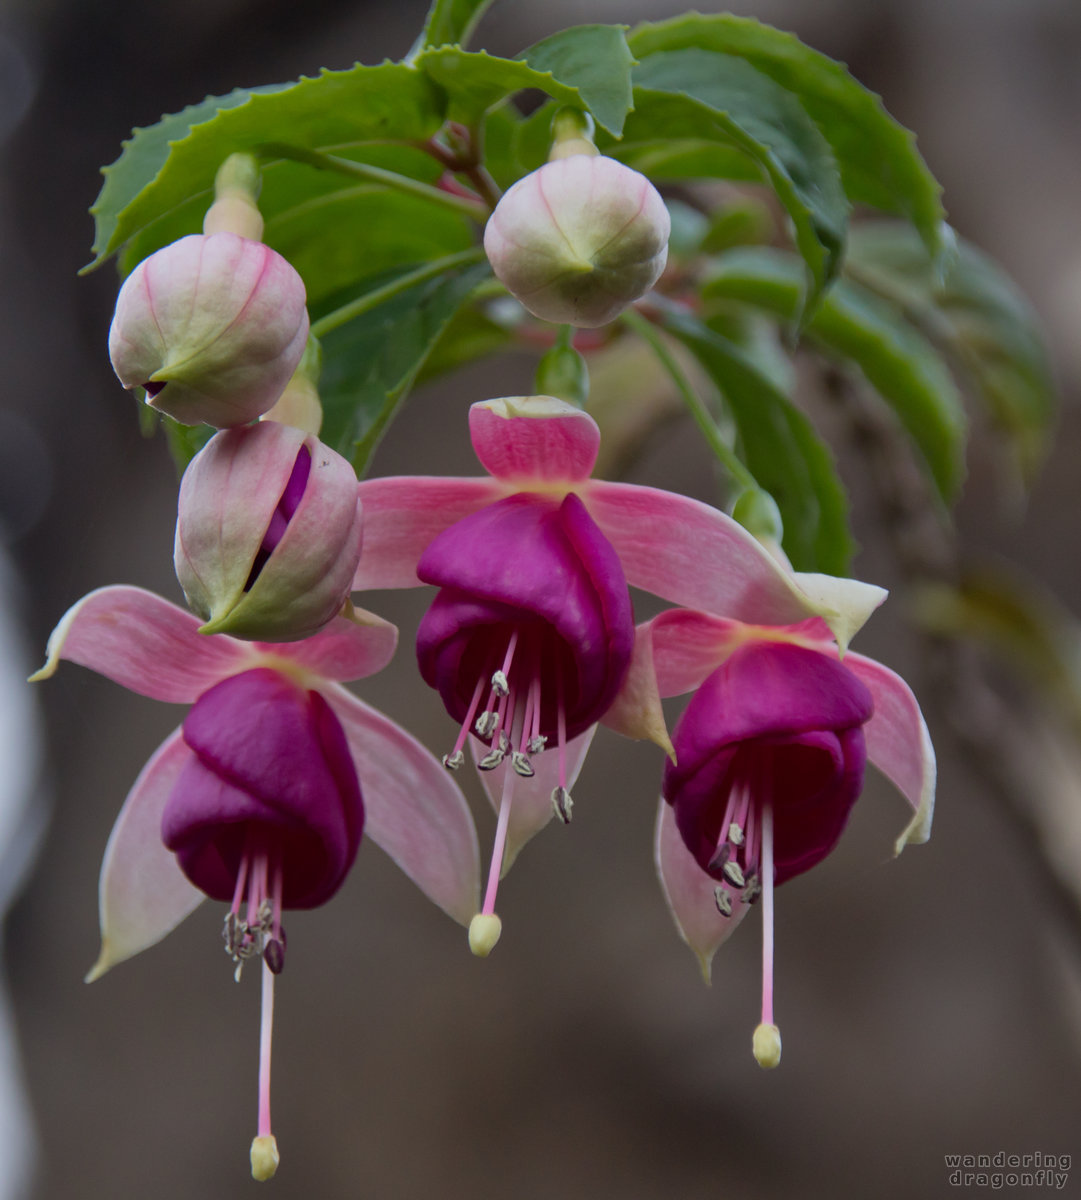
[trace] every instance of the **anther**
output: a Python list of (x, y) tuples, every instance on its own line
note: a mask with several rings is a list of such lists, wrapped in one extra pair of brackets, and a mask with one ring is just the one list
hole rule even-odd
[(741, 846), (744, 842), (744, 834), (742, 828), (734, 822), (729, 825), (728, 839), (734, 846)]
[(506, 697), (509, 692), (509, 685), (507, 677), (503, 670), (496, 670), (491, 677), (491, 686), (495, 693), (500, 697)]
[(527, 749), (529, 753), (533, 755), (539, 754), (546, 748), (548, 738), (544, 735), (537, 735), (530, 739)]
[(754, 904), (758, 899), (762, 891), (762, 885), (757, 875), (753, 875), (748, 878), (746, 887), (742, 893), (741, 898), (745, 904)]
[(527, 755), (520, 751), (514, 751), (512, 754), (512, 765), (514, 770), (518, 775), (528, 778), (533, 777), (535, 773), (532, 765)]
[(726, 841), (718, 849), (714, 856), (708, 864), (708, 868), (711, 872), (723, 869), (728, 862), (732, 851), (732, 847), (730, 843)]
[(282, 942), (275, 938), (270, 938), (266, 943), (263, 952), (263, 958), (271, 972), (276, 975), (281, 973), (284, 965), (285, 948)]
[(736, 887), (741, 889), (746, 886), (746, 881), (742, 870), (736, 861), (729, 861), (724, 864), (723, 873), (726, 879)]
[(558, 785), (551, 794), (551, 800), (556, 814), (564, 824), (569, 824), (571, 820), (573, 801), (571, 796), (567, 789)]
[(510, 740), (505, 728), (501, 728), (498, 741), (498, 749), (504, 756), (510, 748)]
[(722, 885), (717, 885), (714, 890), (715, 901), (717, 909), (722, 916), (727, 917), (731, 917), (732, 913), (732, 904), (731, 895), (727, 889)]
[(474, 727), (476, 734), (482, 738), (488, 737), (494, 731), (498, 717), (495, 711), (485, 710), (477, 718)]
[(456, 771), (461, 767), (464, 761), (464, 754), (461, 749), (452, 754), (445, 754), (442, 758), (442, 763), (447, 770)]
[(503, 762), (505, 755), (503, 749), (498, 748), (493, 750), (478, 762), (478, 769), (485, 771), (493, 770)]

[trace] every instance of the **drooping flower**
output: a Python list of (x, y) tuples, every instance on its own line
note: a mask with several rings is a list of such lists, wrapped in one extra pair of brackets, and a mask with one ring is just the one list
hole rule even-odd
[(500, 200), (486, 226), (483, 243), (494, 273), (530, 313), (545, 320), (590, 328), (607, 324), (652, 288), (665, 268), (671, 219), (660, 195), (645, 176), (609, 157), (581, 152), (549, 162), (516, 182)]
[(263, 1034), (261, 1038), (259, 1128), (251, 1150), (254, 1177), (268, 1179), (277, 1165), (277, 1148), (270, 1128), (269, 1065), (274, 976), (284, 963), (281, 910), (319, 906), (335, 894), (353, 861), (363, 832), (384, 849), (427, 895), (455, 919), (467, 925), (477, 905), (478, 850), (473, 822), (461, 793), (432, 756), (406, 732), (345, 690), (340, 682), (368, 676), (386, 665), (395, 651), (397, 629), (371, 614), (335, 619), (323, 632), (302, 642), (271, 644), (200, 634), (196, 617), (137, 587), (105, 587), (70, 608), (50, 638), (47, 663), (32, 679), (49, 677), (62, 659), (82, 664), (149, 698), (192, 705), (182, 726), (152, 756), (127, 797), (108, 841), (100, 882), (102, 949), (88, 980), (161, 940), (207, 896), (231, 903), (225, 926), (226, 948), (239, 969), (249, 957), (263, 957)]
[(505, 398), (472, 405), (469, 426), (475, 451), (491, 477), (479, 479), (401, 477), (365, 480), (358, 489), (365, 509), (365, 548), (354, 584), (357, 590), (431, 583), (440, 590), (417, 635), (421, 673), (438, 691), (461, 730), (444, 762), (452, 769), (461, 764), (469, 734), (491, 798), (499, 814), (488, 888), (472, 944), (481, 952), (489, 951), (499, 928), (493, 911), (498, 880), (520, 849), (554, 814), (569, 817), (571, 789), (597, 720), (670, 748), (647, 656), (635, 650), (628, 584), (677, 603), (717, 608), (737, 618), (785, 623), (820, 615), (844, 643), (885, 595), (880, 589), (850, 581), (787, 572), (741, 526), (708, 505), (656, 489), (589, 479), (599, 446), (599, 430), (589, 415), (561, 401), (544, 396)]
[(229, 232), (186, 236), (150, 255), (133, 270), (120, 290), (109, 336), (109, 354), (114, 369), (125, 389), (144, 388), (147, 403), (188, 426), (204, 422), (222, 428), (246, 424), (270, 409), (284, 391), (305, 350), (309, 328), (304, 283), (289, 263), (263, 243)]
[(181, 482), (174, 558), (177, 576), (192, 609), (207, 622), (201, 631), (267, 641), (297, 641), (320, 630), (340, 611), (349, 594), (360, 553), (362, 528), (355, 473), (347, 461), (313, 436), (270, 420), (216, 434), (190, 463)]
[(761, 897), (764, 923), (762, 1018), (754, 1037), (755, 1056), (764, 1067), (777, 1065), (781, 1039), (773, 1018), (773, 888), (816, 865), (835, 847), (861, 790), (868, 759), (896, 785), (915, 812), (895, 849), (929, 837), (935, 784), (935, 757), (918, 704), (906, 683), (885, 666), (851, 652), (842, 657), (826, 625), (816, 619), (781, 628), (750, 625), (695, 611), (669, 610), (639, 629), (639, 645), (648, 644), (659, 697), (695, 691), (672, 736), (677, 757), (666, 766), (657, 830), (657, 863), (663, 889), (679, 931), (698, 957), (707, 982), (713, 953)]

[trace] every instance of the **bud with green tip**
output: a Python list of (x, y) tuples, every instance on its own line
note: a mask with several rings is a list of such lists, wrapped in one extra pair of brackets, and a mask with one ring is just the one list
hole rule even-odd
[(223, 429), (248, 423), (268, 411), (281, 396), (304, 352), (309, 326), (303, 280), (286, 260), (262, 243), (228, 232), (187, 236), (152, 254), (135, 268), (120, 291), (109, 337), (109, 353), (115, 371), (126, 388), (145, 388), (147, 403), (185, 424), (207, 423)]
[(181, 483), (175, 550), (175, 571), (192, 609), (207, 622), (201, 633), (227, 633), (243, 639), (280, 642), (299, 640), (317, 632), (339, 612), (349, 595), (361, 550), (361, 513), (355, 474), (347, 461), (309, 433), (266, 420), (250, 427), (219, 432), (191, 462)]
[(590, 328), (606, 325), (653, 286), (666, 266), (670, 219), (662, 198), (645, 176), (604, 155), (579, 154), (557, 158), (516, 182), (500, 200), (485, 229), (484, 246), (495, 275), (530, 313), (545, 320)]

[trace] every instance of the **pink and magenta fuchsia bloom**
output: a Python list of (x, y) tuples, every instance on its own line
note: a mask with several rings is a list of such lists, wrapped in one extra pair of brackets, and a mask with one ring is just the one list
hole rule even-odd
[(695, 692), (673, 734), (675, 757), (666, 767), (657, 831), (657, 861), (662, 885), (680, 933), (698, 957), (708, 982), (712, 955), (760, 897), (764, 921), (762, 1018), (754, 1037), (755, 1056), (764, 1067), (778, 1064), (781, 1038), (773, 1019), (773, 889), (821, 861), (836, 845), (862, 787), (866, 760), (870, 759), (899, 789), (915, 813), (895, 848), (929, 837), (935, 785), (935, 757), (920, 710), (910, 689), (897, 675), (877, 662), (850, 652), (842, 658), (828, 628), (819, 619), (781, 628), (748, 625), (697, 611), (669, 610), (641, 628), (639, 637), (649, 643), (659, 697)]
[(255, 954), (263, 956), (263, 1017), (258, 1134), (252, 1149), (253, 1174), (268, 1179), (278, 1161), (270, 1126), (269, 1077), (274, 978), (284, 963), (281, 910), (321, 906), (337, 892), (356, 856), (362, 831), (383, 848), (430, 898), (463, 925), (476, 911), (479, 872), (476, 833), (463, 796), (434, 758), (407, 733), (344, 689), (340, 682), (370, 676), (389, 662), (398, 641), (396, 627), (369, 614), (334, 619), (325, 630), (304, 641), (281, 644), (241, 641), (225, 635), (200, 635), (198, 619), (155, 595), (130, 587), (107, 587), (90, 594), (67, 612), (50, 638), (47, 663), (33, 679), (51, 676), (61, 658), (80, 663), (153, 700), (193, 704), (183, 723), (152, 756), (124, 803), (106, 848), (100, 883), (102, 949), (88, 980), (162, 939), (207, 896), (231, 904), (225, 927), (226, 947), (238, 967)]
[(599, 720), (632, 737), (648, 737), (671, 750), (659, 705), (650, 704), (651, 666), (636, 649), (629, 584), (682, 604), (719, 608), (732, 616), (784, 623), (822, 616), (845, 638), (852, 611), (873, 608), (881, 593), (861, 584), (787, 572), (739, 525), (708, 505), (656, 489), (590, 479), (599, 446), (599, 430), (589, 415), (552, 397), (515, 397), (473, 404), (469, 419), (473, 446), (488, 478), (395, 477), (363, 481), (359, 489), (365, 513), (365, 547), (353, 588), (411, 587), (426, 582), (440, 589), (419, 630), (417, 648), (421, 674), (440, 694), (460, 733), (444, 762), (451, 770), (462, 764), (467, 737), (499, 819), (483, 908), (470, 930), (475, 953), (489, 953), (500, 930), (494, 908), (498, 881), (524, 843), (556, 813), (568, 820), (571, 788)]

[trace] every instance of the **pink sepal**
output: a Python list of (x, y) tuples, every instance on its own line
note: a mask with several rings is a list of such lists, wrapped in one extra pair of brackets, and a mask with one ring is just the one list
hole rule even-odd
[(654, 741), (671, 759), (675, 756), (663, 713), (654, 660), (652, 629), (653, 622), (637, 625), (631, 661), (622, 685), (609, 709), (600, 722), (621, 735), (634, 739)]
[(655, 860), (661, 887), (678, 932), (696, 956), (705, 982), (710, 984), (712, 959), (716, 951), (731, 934), (750, 908), (735, 894), (732, 898), (733, 913), (726, 918), (718, 911), (714, 895), (717, 884), (698, 864), (684, 843), (677, 828), (673, 808), (661, 799), (655, 830)]
[(459, 478), (400, 476), (366, 480), (359, 483), (359, 495), (363, 505), (363, 549), (353, 585), (354, 590), (413, 587), (422, 584), (416, 575), (416, 565), (422, 553), (437, 535), (463, 517), (508, 493), (506, 486), (490, 478)]
[(353, 608), (351, 617), (337, 617), (319, 633), (300, 641), (288, 643), (251, 643), (252, 648), (263, 658), (278, 658), (297, 665), (327, 680), (346, 682), (371, 676), (389, 664), (396, 650), (399, 633), (395, 625), (365, 610)]
[[(552, 793), (558, 784), (558, 748), (552, 747), (531, 758), (535, 774), (530, 778), (518, 776), (515, 780), (506, 841), (500, 876), (507, 873), (524, 845), (554, 817)], [(566, 743), (566, 787), (569, 792), (576, 782), (596, 729), (596, 724)], [(512, 770), (509, 754), (500, 766), (490, 771), (479, 772), (484, 788), (495, 811), (499, 812), (507, 770)], [(488, 754), (490, 748), (472, 735), (469, 740), (474, 763)]]
[(143, 769), (127, 797), (112, 830), (104, 856), (99, 885), (99, 901), (102, 944), (98, 959), (85, 979), (91, 983), (116, 964), (159, 942), (199, 905), (205, 896), (184, 877), (174, 855), (162, 844), (161, 829), (163, 809), (183, 766), (192, 756), (178, 729), (162, 744)]
[(381, 847), (430, 899), (465, 926), (479, 908), (479, 850), (473, 820), (461, 792), (449, 774), (424, 747), (401, 728), (339, 686), (330, 684), (320, 689), (338, 716), (352, 751), (363, 794), (366, 814), (365, 834)]
[(899, 676), (878, 662), (850, 652), (844, 659), (844, 665), (866, 685), (874, 700), (874, 713), (864, 727), (868, 758), (901, 792), (914, 810), (914, 816), (895, 843), (895, 853), (900, 853), (906, 845), (926, 842), (931, 834), (937, 771), (935, 753), (919, 706), (911, 690)]
[(858, 581), (792, 573), (784, 569), (754, 537), (721, 511), (684, 496), (638, 485), (593, 481), (580, 488), (591, 515), (618, 552), (629, 583), (677, 604), (754, 624), (789, 625), (819, 615), (834, 633), (843, 651), (851, 637), (887, 594), (881, 589)]
[(242, 669), (251, 652), (244, 644), (227, 637), (208, 637), (198, 633), (199, 620), (170, 602), (139, 588), (120, 585), (96, 589), (69, 609), (49, 638), (46, 664), (30, 678), (33, 682), (53, 675), (61, 658), (83, 665), (142, 695), (167, 702), (190, 703), (221, 679)]
[(657, 689), (661, 697), (681, 695), (697, 688), (720, 663), (747, 637), (750, 627), (739, 622), (688, 609), (674, 609), (665, 611), (641, 628), (650, 634)]
[(515, 489), (532, 490), (540, 484), (556, 481), (575, 483), (587, 480), (597, 459), (601, 433), (592, 417), (567, 402), (546, 396), (500, 398), (472, 404), (469, 414), (470, 436), (478, 458), (491, 475), (512, 485)]

